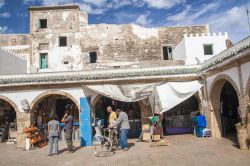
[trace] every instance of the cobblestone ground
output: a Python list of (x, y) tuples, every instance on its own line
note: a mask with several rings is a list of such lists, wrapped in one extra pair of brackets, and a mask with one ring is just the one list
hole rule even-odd
[(135, 142), (135, 140), (130, 140), (131, 147), (129, 151), (117, 151), (113, 156), (99, 158), (94, 155), (94, 147), (82, 147), (78, 146), (79, 142), (75, 144), (77, 150), (73, 153), (68, 153), (65, 149), (65, 144), (60, 142), (61, 152), (58, 156), (47, 156), (48, 147), (29, 151), (24, 151), (20, 149), (16, 149), (15, 145), (0, 144), (0, 166), (38, 166), (43, 165), (62, 166), (73, 165), (86, 166), (90, 165), (99, 166), (111, 166), (115, 165), (124, 166), (154, 166), (158, 165), (181, 166), (199, 166), (203, 165), (208, 166), (233, 166), (237, 165), (244, 166), (250, 166), (250, 151), (240, 151), (231, 140), (221, 138), (221, 139), (206, 138), (202, 139), (197, 138), (190, 135), (180, 135), (176, 136), (169, 136), (166, 138), (170, 141), (170, 146), (149, 147), (149, 143), (143, 143)]

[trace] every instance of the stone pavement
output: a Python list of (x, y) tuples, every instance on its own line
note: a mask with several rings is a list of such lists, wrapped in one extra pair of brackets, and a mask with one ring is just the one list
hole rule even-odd
[[(233, 166), (237, 165), (244, 166), (250, 166), (250, 151), (240, 151), (235, 145), (233, 141), (222, 138), (221, 139), (207, 138), (200, 139), (189, 135), (179, 135), (175, 136), (166, 136), (170, 143), (170, 146), (149, 147), (149, 143), (143, 143), (135, 142), (135, 140), (130, 140), (130, 145), (132, 145), (129, 151), (117, 151), (114, 155), (107, 157), (98, 157), (94, 156), (94, 147), (75, 147), (78, 149), (73, 153), (68, 153), (65, 149), (65, 143), (60, 143), (62, 153), (56, 156), (47, 156), (48, 147), (29, 151), (24, 151), (15, 148), (15, 145), (0, 144), (0, 166), (38, 166), (43, 165), (50, 166), (66, 166), (70, 165), (75, 166), (90, 166), (88, 165), (98, 166), (156, 166), (160, 165), (169, 166), (222, 166)], [(80, 143), (75, 143), (76, 146)]]

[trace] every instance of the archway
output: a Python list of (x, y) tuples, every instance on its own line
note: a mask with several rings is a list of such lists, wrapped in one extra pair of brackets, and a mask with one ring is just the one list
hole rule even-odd
[[(75, 127), (73, 133), (73, 140), (80, 140), (79, 121), (79, 105), (75, 98), (69, 94), (59, 91), (50, 92), (47, 92), (40, 95), (35, 99), (31, 102), (31, 108), (30, 115), (31, 113), (30, 119), (30, 123), (38, 128), (45, 137), (47, 136), (47, 124), (50, 119), (52, 115), (56, 115), (58, 120), (59, 120), (60, 122), (63, 117), (66, 110), (69, 110), (71, 115), (74, 117), (74, 125)], [(64, 140), (64, 136), (60, 138)]]
[[(11, 101), (7, 98), (3, 96), (0, 96), (0, 142), (4, 142), (11, 139), (14, 139), (12, 135), (12, 133), (17, 131), (17, 113), (16, 115), (17, 110), (17, 106)], [(13, 135), (15, 135), (14, 133)]]
[(222, 131), (222, 135), (226, 137), (235, 136), (236, 136), (237, 133), (236, 132), (235, 124), (239, 122), (240, 122), (239, 103), (236, 91), (235, 90), (231, 84), (227, 81), (226, 81), (223, 86), (220, 97), (221, 105), (221, 113)]
[(214, 115), (212, 127), (213, 131), (213, 136), (216, 137), (228, 137), (235, 136), (235, 124), (238, 120), (239, 116), (239, 99), (238, 101), (239, 92), (237, 87), (233, 80), (228, 76), (224, 75), (221, 75), (216, 78), (213, 83), (211, 87), (210, 96), (211, 103), (213, 114)]
[(113, 109), (114, 110), (119, 108), (120, 109), (127, 113), (129, 120), (130, 124), (130, 128), (129, 132), (128, 137), (133, 138), (133, 137), (137, 137), (140, 135), (141, 131), (141, 112), (139, 102), (123, 102), (115, 100), (112, 99), (101, 95), (98, 95), (94, 100), (91, 105), (92, 115), (94, 117), (97, 119), (104, 119), (104, 126), (107, 126), (108, 124), (108, 114), (106, 110), (108, 106), (111, 106)]
[(198, 95), (195, 95), (193, 96), (181, 103), (176, 106), (165, 113), (164, 114), (164, 122), (163, 120), (164, 126), (164, 133), (168, 135), (173, 134), (189, 134), (193, 133), (192, 126), (192, 116), (201, 111), (199, 107), (199, 101), (196, 96)]

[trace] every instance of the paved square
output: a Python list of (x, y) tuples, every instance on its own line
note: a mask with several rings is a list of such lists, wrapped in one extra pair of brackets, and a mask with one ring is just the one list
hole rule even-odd
[(24, 151), (15, 148), (15, 145), (0, 144), (0, 166), (22, 166), (26, 165), (34, 166), (38, 165), (57, 166), (77, 165), (82, 166), (86, 166), (90, 165), (97, 166), (146, 166), (160, 165), (179, 166), (199, 166), (203, 165), (208, 166), (233, 166), (237, 165), (244, 166), (250, 166), (250, 151), (242, 151), (237, 148), (231, 140), (221, 138), (221, 139), (208, 138), (200, 139), (190, 135), (180, 135), (176, 136), (167, 136), (171, 146), (166, 146), (150, 147), (148, 143), (143, 143), (135, 142), (135, 140), (130, 140), (131, 147), (129, 151), (118, 151), (113, 155), (109, 157), (101, 158), (94, 156), (94, 147), (78, 147), (75, 153), (68, 153), (65, 149), (65, 144), (60, 142), (60, 148), (63, 152), (57, 156), (47, 157), (48, 147), (29, 151)]

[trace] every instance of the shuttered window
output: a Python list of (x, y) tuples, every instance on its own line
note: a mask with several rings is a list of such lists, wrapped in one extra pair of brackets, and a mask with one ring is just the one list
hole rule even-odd
[(40, 69), (47, 69), (48, 67), (48, 53), (41, 53), (40, 56)]

